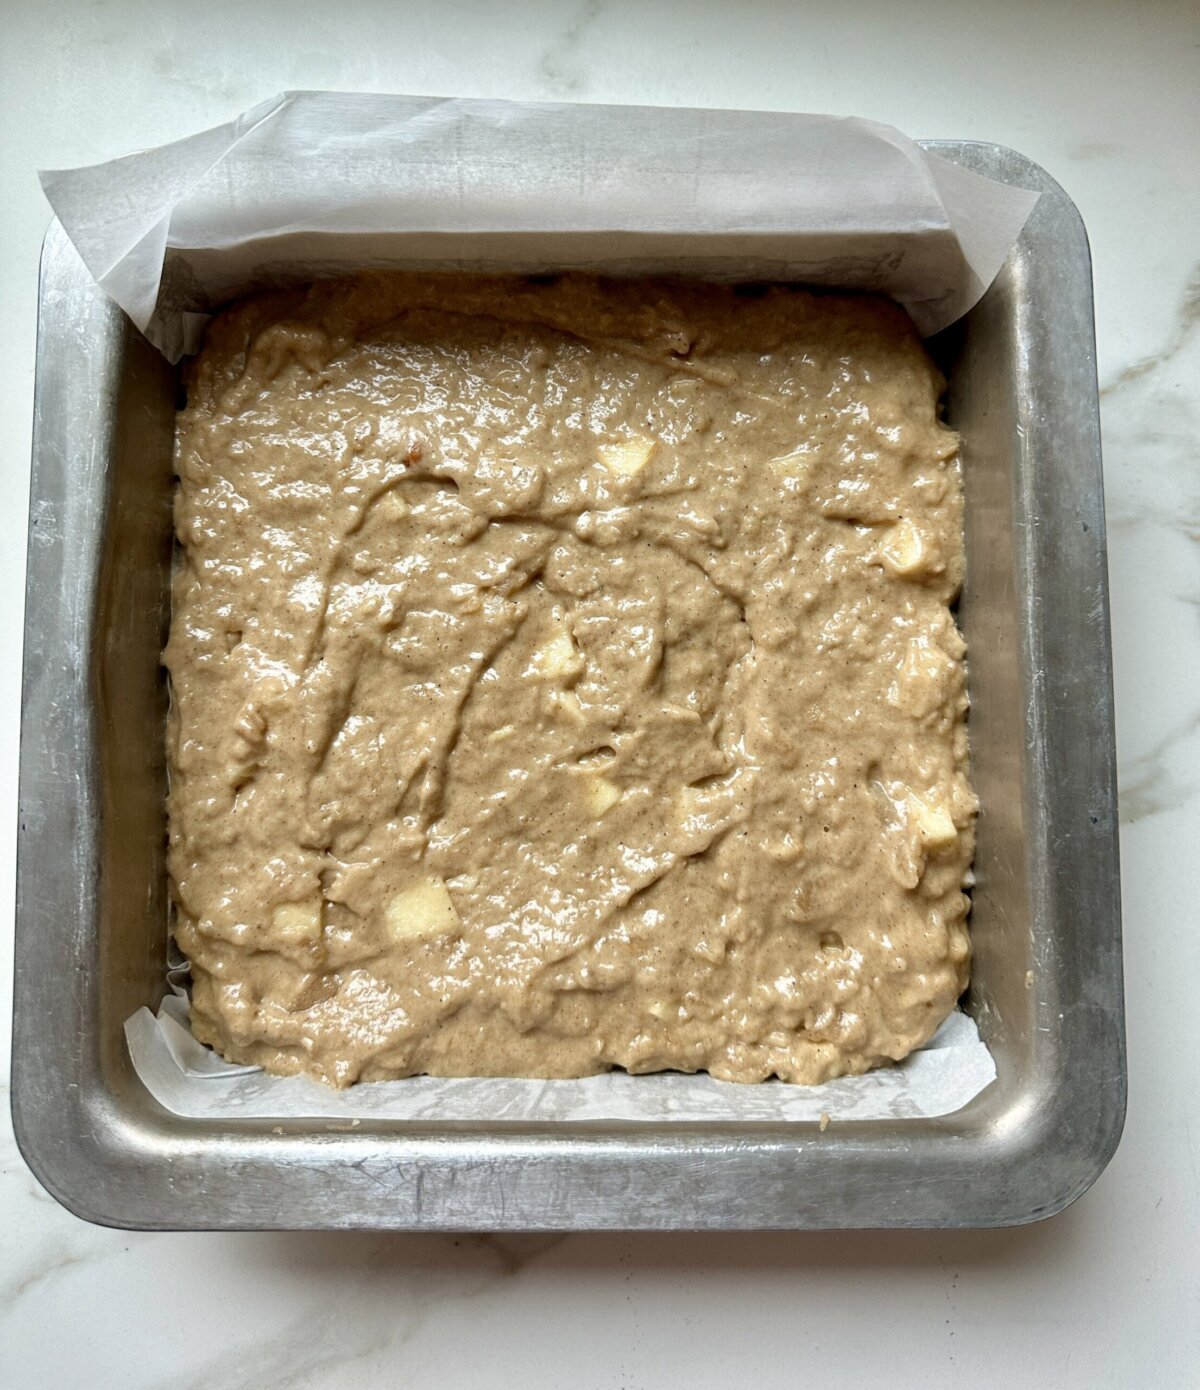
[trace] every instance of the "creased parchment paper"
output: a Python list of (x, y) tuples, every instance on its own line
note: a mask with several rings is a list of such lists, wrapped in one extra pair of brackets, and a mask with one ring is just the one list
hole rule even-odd
[[(42, 173), (43, 186), (56, 214), (98, 282), (171, 361), (196, 348), (208, 313), (239, 293), (364, 266), (533, 271), (581, 267), (616, 274), (668, 273), (729, 280), (785, 280), (880, 291), (901, 302), (928, 336), (967, 312), (999, 271), (1036, 200), (1035, 194), (994, 183), (924, 151), (890, 127), (855, 119), (768, 113), (518, 103), (293, 91), (210, 131), (92, 168)], [(613, 1074), (573, 1081), (421, 1078), (357, 1086), (345, 1092), (230, 1065), (196, 1042), (188, 1030), (186, 998), (177, 992), (126, 1021), (126, 1035), (136, 1070), (157, 1100), (174, 1113), (194, 1117), (461, 1119), (789, 1120), (911, 1118), (952, 1114), (995, 1078), (995, 1065), (966, 1014), (952, 1014), (929, 1045), (899, 1066), (813, 1088), (733, 1085), (702, 1076)]]
[(256, 285), (306, 278), (355, 264), (510, 270), (576, 267), (631, 274), (667, 271), (708, 278), (786, 280), (882, 291), (904, 304), (926, 336), (944, 328), (973, 305), (1000, 269), (1037, 196), (990, 181), (927, 152), (890, 127), (852, 118), (735, 111), (526, 103), (293, 91), (264, 103), (227, 124), (175, 143), (89, 168), (41, 173), (42, 185), (61, 223), (96, 279), (172, 361), (196, 346), (205, 312)]
[(960, 1012), (952, 1013), (929, 1044), (897, 1066), (811, 1088), (772, 1082), (749, 1086), (672, 1073), (632, 1076), (618, 1072), (578, 1080), (456, 1079), (422, 1077), (362, 1084), (340, 1092), (304, 1078), (270, 1077), (257, 1068), (230, 1065), (194, 1039), (188, 1026), (186, 997), (169, 995), (156, 1014), (142, 1008), (125, 1023), (126, 1038), (137, 1072), (157, 1101), (173, 1113), (190, 1118), (427, 1119), (451, 1120), (814, 1121), (825, 1115), (837, 1121), (929, 1117), (954, 1113), (995, 1078), (995, 1066), (970, 1017)]

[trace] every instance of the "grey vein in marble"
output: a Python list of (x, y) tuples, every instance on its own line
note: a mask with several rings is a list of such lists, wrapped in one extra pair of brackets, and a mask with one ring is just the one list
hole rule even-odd
[(1172, 333), (1166, 344), (1156, 353), (1149, 354), (1119, 371), (1114, 378), (1100, 389), (1101, 401), (1113, 396), (1125, 386), (1164, 366), (1185, 347), (1200, 320), (1200, 265), (1193, 269), (1188, 282)]
[(540, 74), (548, 91), (560, 95), (578, 95), (586, 90), (588, 64), (579, 57), (580, 43), (604, 7), (604, 0), (584, 0), (575, 17), (564, 29), (558, 39), (545, 50), (539, 64)]
[[(267, 1336), (226, 1348), (191, 1368), (190, 1376), (177, 1382), (173, 1390), (291, 1390), (326, 1372), (334, 1372), (339, 1384), (370, 1383), (370, 1373), (384, 1357), (395, 1366), (397, 1354), (421, 1331), (430, 1315), (452, 1297), (456, 1309), (496, 1293), (503, 1284), (568, 1238), (562, 1235), (496, 1236), (489, 1235), (419, 1236), (330, 1233), (321, 1236), (293, 1234), (253, 1238), (255, 1253), (266, 1252), (270, 1276), (319, 1274), (325, 1282), (331, 1269), (337, 1272), (336, 1295), (330, 1300), (326, 1281), (317, 1304), (307, 1295), (297, 1301), (296, 1315), (283, 1322), (273, 1321)], [(505, 1383), (498, 1367), (498, 1384)]]
[(1192, 760), (1184, 756), (1184, 744), (1200, 730), (1200, 707), (1183, 724), (1172, 730), (1148, 750), (1133, 760), (1124, 768), (1119, 792), (1121, 824), (1134, 823), (1146, 817), (1181, 807), (1197, 794), (1197, 786), (1186, 770), (1193, 766)]
[(1200, 726), (1200, 472), (1195, 457), (1200, 426), (1196, 406), (1196, 385), (1200, 377), (1200, 269), (1196, 269), (1187, 284), (1168, 337), (1160, 349), (1126, 366), (1101, 391), (1108, 508), (1109, 554), (1113, 596), (1114, 661), (1119, 700), (1137, 705), (1136, 744), (1128, 749), (1126, 727), (1119, 719), (1121, 821), (1127, 825), (1186, 806), (1199, 794)]

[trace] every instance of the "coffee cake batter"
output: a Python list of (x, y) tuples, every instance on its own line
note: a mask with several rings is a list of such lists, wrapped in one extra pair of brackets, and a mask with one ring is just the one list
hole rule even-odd
[(816, 1082), (900, 1058), (929, 1039), (967, 979), (966, 895), (975, 803), (966, 779), (964, 647), (950, 611), (963, 572), (957, 438), (937, 420), (940, 380), (903, 311), (880, 299), (650, 282), (374, 276), (253, 298), (220, 315), (191, 371), (177, 438), (179, 564), (170, 644), (170, 855), (179, 942), (193, 965), (193, 1030), (228, 1058), (338, 1084), (415, 1074), (574, 1077), (610, 1068), (704, 1070), (727, 1080)]

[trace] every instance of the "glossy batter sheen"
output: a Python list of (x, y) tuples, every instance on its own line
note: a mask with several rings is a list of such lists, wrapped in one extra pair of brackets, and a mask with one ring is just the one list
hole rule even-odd
[(701, 1070), (727, 1080), (816, 1082), (900, 1058), (929, 1038), (967, 981), (966, 895), (975, 802), (966, 779), (964, 647), (949, 609), (962, 577), (961, 496), (955, 436), (937, 421), (940, 381), (904, 313), (884, 300), (661, 283), (377, 276), (247, 300), (213, 322), (179, 418), (177, 528), (182, 548), (167, 661), (172, 679), (170, 829), (178, 940), (192, 963), (194, 1032), (229, 1058), (339, 1084), (420, 1073), (575, 1077), (609, 1068)]

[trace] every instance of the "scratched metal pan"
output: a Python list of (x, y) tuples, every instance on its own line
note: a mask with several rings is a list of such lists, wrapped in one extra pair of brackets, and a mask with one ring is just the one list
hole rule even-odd
[(950, 379), (948, 417), (964, 437), (968, 577), (960, 612), (970, 649), (972, 773), (982, 802), (973, 915), (974, 975), (966, 1001), (996, 1059), (999, 1079), (964, 1109), (940, 1119), (835, 1124), (822, 1134), (815, 1123), (362, 1123), (351, 1132), (328, 1121), (182, 1120), (160, 1108), (131, 1071), (122, 1022), (164, 994), (166, 931), (162, 647), (168, 618), (173, 422), (178, 376), (95, 286), (57, 225), (47, 235), (41, 273), (21, 748), (13, 1105), (18, 1140), (29, 1166), (58, 1201), (88, 1220), (130, 1228), (663, 1229), (987, 1226), (1028, 1222), (1057, 1212), (1094, 1182), (1118, 1144), (1126, 1097), (1110, 643), (1089, 252), (1081, 219), (1061, 188), (1024, 157), (994, 145), (932, 142), (935, 151), (992, 178), (1040, 190), (1043, 195), (1008, 264), (976, 309), (933, 345)]

